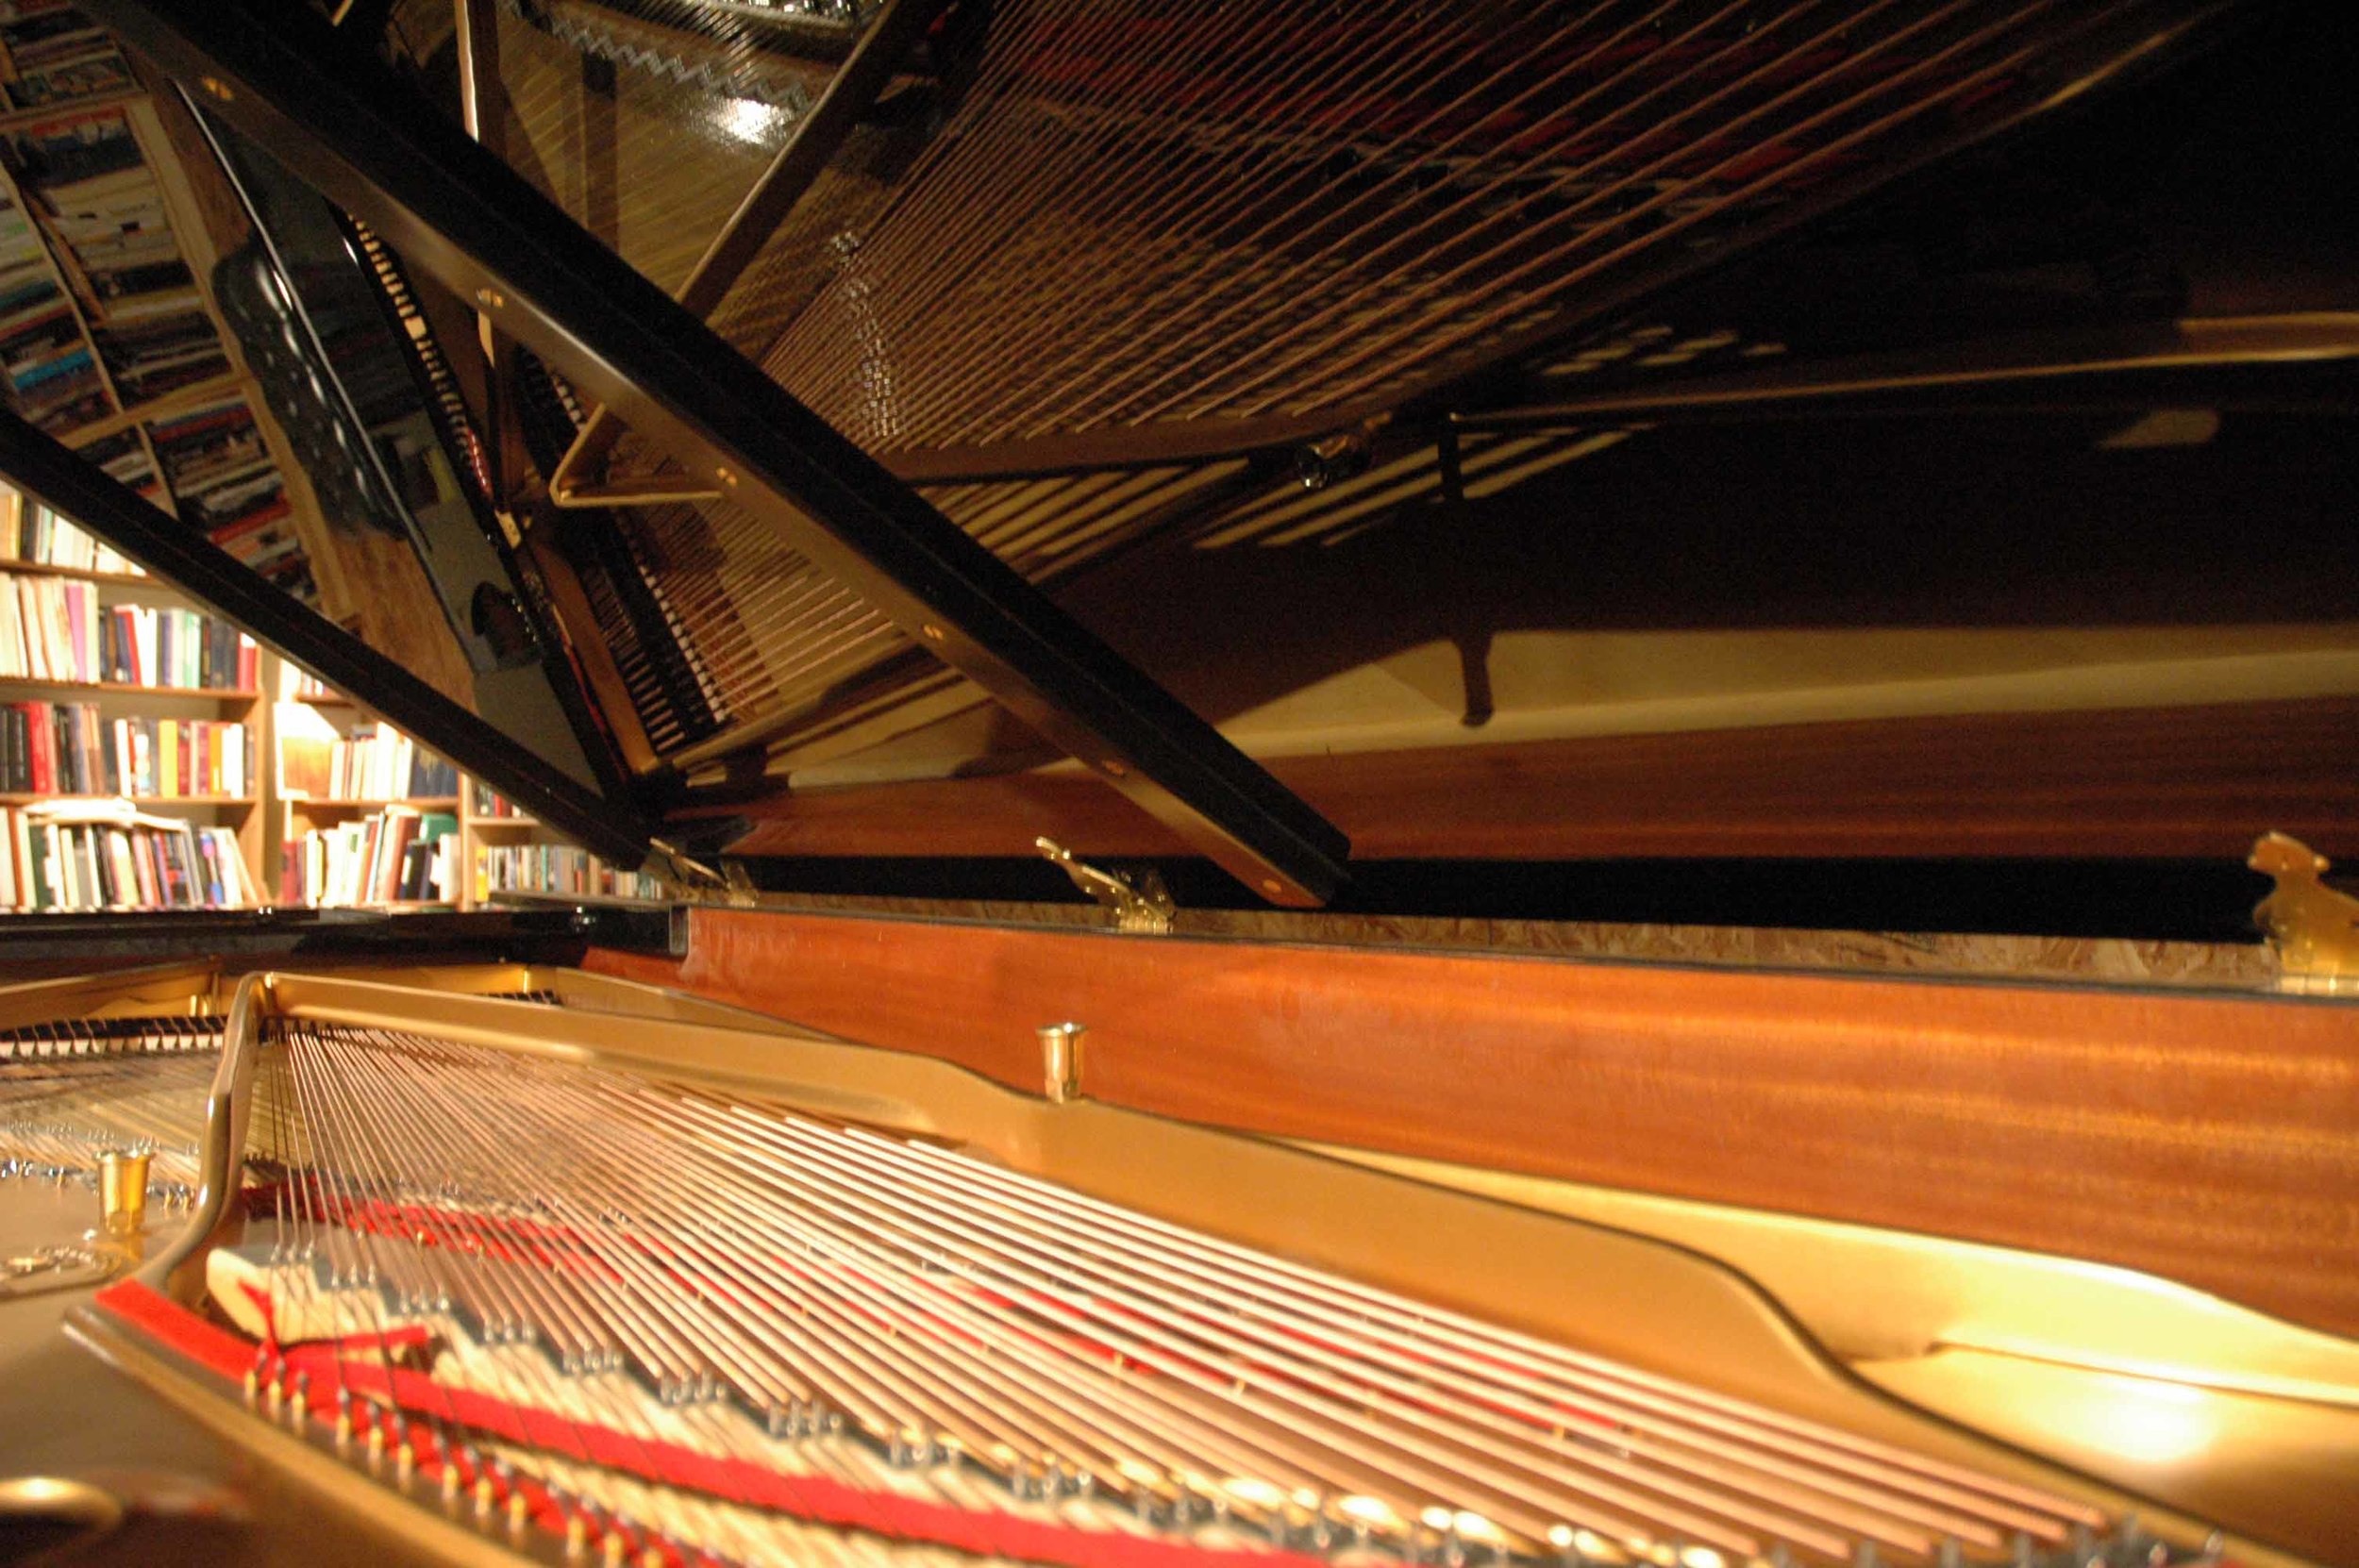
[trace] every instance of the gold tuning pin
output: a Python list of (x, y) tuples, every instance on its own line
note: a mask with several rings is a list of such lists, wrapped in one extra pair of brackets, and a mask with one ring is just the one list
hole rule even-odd
[(143, 1228), (151, 1153), (144, 1151), (108, 1150), (100, 1155), (98, 1182), (101, 1209), (101, 1228), (106, 1236), (119, 1241), (137, 1237)]
[(1038, 1027), (1036, 1034), (1043, 1051), (1044, 1093), (1054, 1104), (1068, 1104), (1082, 1097), (1083, 1040), (1086, 1026), (1077, 1023), (1063, 1022)]
[(2277, 957), (2283, 985), (2289, 990), (2311, 992), (2359, 991), (2359, 900), (2326, 886), (2321, 878), (2332, 863), (2288, 835), (2270, 831), (2258, 840), (2248, 862), (2250, 868), (2274, 877), (2275, 889), (2253, 909), (2253, 918)]

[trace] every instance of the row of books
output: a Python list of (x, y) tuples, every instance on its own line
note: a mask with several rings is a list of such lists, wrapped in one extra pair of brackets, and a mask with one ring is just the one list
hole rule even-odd
[[(226, 376), (232, 366), (171, 224), (156, 171), (148, 164), (125, 108), (65, 111), (0, 138), (19, 200), (0, 191), (0, 382), (19, 414), (59, 435), (179, 391)], [(315, 574), (295, 528), (290, 497), (253, 410), (240, 395), (227, 394), (100, 439), (80, 450), (85, 459), (191, 523), (251, 570), (307, 605), (319, 600)], [(60, 275), (81, 301), (89, 332), (59, 281)]]
[(283, 843), (281, 900), (318, 906), (456, 901), (457, 819), (454, 815), (393, 806), (365, 818), (311, 830)]
[[(48, 253), (94, 322), (101, 316), (109, 292), (136, 285), (157, 242), (146, 230), (161, 220), (160, 193), (123, 110), (113, 109), (61, 113), (0, 138), (0, 158), (5, 158), (26, 213), (43, 220), (51, 242)], [(24, 412), (49, 427), (62, 431), (105, 417), (119, 406), (108, 395), (95, 348), (63, 295), (51, 293), (9, 321), (5, 346), (11, 383)], [(163, 240), (178, 275), (173, 287), (192, 295), (193, 280), (166, 230)], [(76, 239), (91, 243), (95, 254), (87, 264), (75, 249)], [(108, 371), (121, 371), (110, 357)]]
[(329, 800), (392, 800), (455, 797), (459, 790), (456, 766), (418, 746), (413, 739), (386, 724), (365, 722), (355, 725), (348, 737), (329, 741), (282, 733), (279, 743), (280, 790), (282, 794)]
[(0, 379), (14, 411), (50, 433), (64, 433), (114, 412), (114, 407), (101, 380), (95, 356), (52, 269), (49, 255), (25, 207), (0, 191)]
[(269, 453), (260, 428), (244, 398), (231, 395), (148, 424), (146, 429), (178, 515), (240, 561), (303, 603), (315, 603), (319, 596), (309, 559), (297, 533), (283, 478)]
[(55, 578), (0, 575), (0, 677), (73, 682), (96, 682), (104, 677), (98, 632), (102, 613), (95, 584)]
[(0, 484), (0, 568), (12, 561), (78, 571), (125, 575), (145, 575), (143, 570), (106, 543), (54, 511)]
[(319, 677), (290, 660), (281, 664), (280, 697), (288, 700), (310, 699), (339, 699), (342, 694)]
[(0, 572), (0, 676), (56, 682), (107, 682), (158, 688), (252, 691), (259, 677), (259, 649), (233, 623), (191, 609), (133, 605), (101, 605), (96, 584), (65, 578), (17, 576)]
[(9, 159), (20, 172), (19, 191), (43, 218), (56, 256), (88, 314), (95, 347), (122, 405), (138, 407), (186, 386), (226, 375), (231, 365), (171, 224), (160, 182), (145, 159), (125, 109), (109, 108), (59, 116), (16, 132)]
[(529, 844), (483, 846), (477, 851), (474, 896), (478, 903), (500, 892), (527, 892), (567, 895), (657, 899), (664, 896), (661, 882), (652, 876), (616, 869), (591, 853), (569, 844), (533, 843)]
[(0, 58), (6, 58), (6, 107), (20, 111), (130, 90), (135, 85), (128, 64), (110, 36), (77, 8), (60, 0), (12, 0), (0, 6)]
[(162, 508), (168, 499), (157, 469), (140, 430), (132, 428), (97, 438), (75, 448), (78, 457), (150, 502)]
[(0, 909), (21, 912), (249, 908), (258, 901), (233, 832), (141, 814), (119, 803), (91, 803), (92, 810), (61, 811), (40, 806), (0, 809)]
[(249, 726), (232, 723), (139, 716), (104, 720), (92, 704), (34, 701), (0, 706), (0, 792), (68, 795), (134, 795), (151, 797), (207, 795), (247, 796), (253, 792), (256, 753)]
[(473, 813), (477, 818), (523, 820), (528, 817), (515, 804), (478, 781), (474, 787)]
[[(108, 325), (93, 328), (96, 344), (123, 401), (133, 406), (149, 403), (185, 386), (220, 377), (230, 368), (212, 321), (194, 299), (192, 284), (185, 292), (191, 303), (159, 314), (156, 302), (163, 296), (152, 292), (145, 301), (117, 300)], [(139, 319), (130, 319), (137, 305)]]

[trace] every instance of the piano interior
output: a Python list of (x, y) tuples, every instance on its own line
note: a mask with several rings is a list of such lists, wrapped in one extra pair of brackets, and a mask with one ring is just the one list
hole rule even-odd
[(295, 478), (302, 583), (145, 499), (15, 402), (0, 414), (0, 472), (592, 851), (660, 880), (661, 903), (515, 897), (484, 910), (0, 915), (0, 1560), (74, 1562), (1032, 1563), (1066, 1568), (2325, 1568), (2359, 1557), (2359, 906), (2321, 876), (2359, 852), (2359, 559), (2352, 550), (2357, 26), (2340, 6), (2231, 0), (249, 0), (8, 6), (6, 25), (100, 28), (172, 146), (176, 206), (220, 257), (201, 282)]
[[(211, 1430), (351, 1510), (371, 1487), (411, 1505), (390, 1527), (420, 1556), (502, 1545), (682, 1561), (993, 1559), (1073, 1564), (1187, 1558), (1622, 1562), (2281, 1561), (2186, 1516), (1878, 1395), (1898, 1387), (1939, 1415), (1952, 1397), (1933, 1353), (1837, 1365), (1758, 1284), (1686, 1245), (1679, 1226), (1599, 1225), (1565, 1202), (1090, 1103), (1016, 1093), (936, 1059), (864, 1047), (572, 968), (382, 965), (328, 973), (189, 968), (14, 987), (5, 1042), (13, 1266), (69, 1302), (66, 1332)], [(2112, 1426), (2117, 1461), (2186, 1460), (2187, 1432), (2232, 1431), (2287, 1457), (2331, 1431), (2354, 1362), (2349, 1344), (2148, 1280), (1951, 1244), (1948, 1266), (2000, 1274), (2020, 1318), (2131, 1316), (2186, 1365), (2159, 1377), (2121, 1338), (2073, 1350), (2073, 1326), (2049, 1324), (2044, 1345), (1998, 1353), (2015, 1425)], [(144, 1167), (125, 1222), (108, 1165), (129, 1151)], [(1801, 1267), (1830, 1267), (1843, 1243), (1803, 1239)], [(119, 1213), (89, 1238), (104, 1193)]]

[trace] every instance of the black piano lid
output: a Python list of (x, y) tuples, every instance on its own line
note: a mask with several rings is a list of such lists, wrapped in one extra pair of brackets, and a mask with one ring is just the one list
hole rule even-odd
[[(1263, 896), (1362, 909), (1628, 910), (1701, 918), (1734, 885), (1761, 923), (1836, 923), (1828, 868), (1848, 860), (1882, 912), (1919, 872), (1925, 926), (2191, 931), (2189, 917), (2114, 903), (2215, 897), (2241, 847), (2271, 826), (2359, 855), (2359, 633), (2350, 527), (2353, 136), (2336, 75), (2359, 58), (2341, 8), (2201, 4), (1534, 7), (1516, 13), (1030, 4), (815, 8), (772, 24), (693, 4), (460, 8), (352, 8), (341, 31), (290, 0), (188, 8), (104, 0), (90, 6), (189, 92), (314, 318), (332, 231), (401, 327), (423, 415), (469, 504), (408, 517), (364, 440), (323, 446), (322, 496), (384, 512), (429, 568), (343, 632), (12, 422), (6, 462), (23, 483), (605, 855), (745, 858), (760, 881), (1005, 886), (1041, 831), (1091, 855), (1209, 859)], [(334, 204), (307, 212), (288, 170)]]

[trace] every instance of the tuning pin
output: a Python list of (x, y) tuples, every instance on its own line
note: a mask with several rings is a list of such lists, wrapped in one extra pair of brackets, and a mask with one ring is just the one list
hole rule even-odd
[(1418, 1516), (1421, 1529), (1414, 1539), (1414, 1544), (1412, 1549), (1422, 1557), (1429, 1552), (1435, 1560), (1456, 1567), (1452, 1562), (1454, 1557), (1463, 1561), (1463, 1552), (1454, 1536), (1454, 1511), (1437, 1505), (1425, 1508)]

